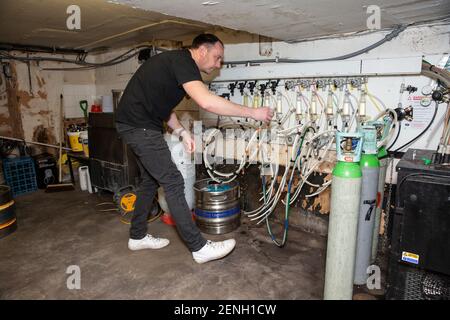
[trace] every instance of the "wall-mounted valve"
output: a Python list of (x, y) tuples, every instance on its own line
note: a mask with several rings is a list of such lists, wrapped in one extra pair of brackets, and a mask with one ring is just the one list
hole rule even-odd
[(300, 86), (304, 89), (310, 90), (311, 82), (311, 80), (300, 80), (299, 83)]
[(412, 121), (413, 119), (413, 110), (412, 106), (408, 106), (410, 107), (404, 108), (399, 107), (394, 110), (397, 114), (397, 117), (398, 121), (406, 120), (408, 121)]
[(360, 78), (351, 78), (349, 82), (350, 83), (352, 87), (357, 88), (359, 89), (361, 86), (362, 82)]
[(249, 89), (252, 96), (254, 94), (254, 90), (256, 85), (256, 81), (251, 81), (249, 82), (248, 82), (247, 86)]
[(241, 95), (244, 95), (244, 90), (246, 86), (247, 82), (247, 81), (243, 82), (239, 82), (238, 84), (238, 88), (240, 92)]
[(291, 90), (295, 87), (296, 83), (295, 82), (291, 80), (288, 80), (284, 82), (285, 90), (287, 91)]
[(337, 78), (339, 79), (333, 79), (332, 81), (332, 85), (337, 89), (342, 90), (345, 84), (345, 80), (341, 78)]
[(279, 78), (278, 80), (270, 81), (270, 88), (272, 92), (273, 95), (277, 94), (276, 93), (276, 89), (280, 81)]
[(234, 96), (234, 91), (238, 83), (237, 81), (233, 83), (230, 83), (228, 86), (229, 91), (230, 89), (231, 96)]
[(320, 89), (325, 90), (326, 84), (327, 84), (325, 79), (320, 79), (316, 80), (316, 87), (317, 89), (322, 88)]
[(409, 85), (406, 87), (406, 92), (407, 90), (409, 94), (416, 92), (418, 89), (419, 88)]
[(264, 96), (264, 94), (267, 88), (270, 83), (270, 80), (265, 83), (263, 83), (259, 85), (259, 89), (258, 89), (260, 92), (261, 96)]

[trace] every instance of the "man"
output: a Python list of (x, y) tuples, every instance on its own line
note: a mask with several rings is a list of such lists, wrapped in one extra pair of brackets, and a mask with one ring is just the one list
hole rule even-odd
[(193, 152), (195, 148), (194, 140), (190, 133), (182, 127), (173, 110), (187, 93), (201, 108), (219, 115), (252, 118), (259, 121), (270, 122), (274, 112), (268, 107), (254, 109), (236, 104), (211, 93), (203, 83), (200, 72), (210, 73), (214, 70), (220, 68), (223, 61), (224, 51), (223, 43), (213, 34), (201, 34), (194, 39), (190, 49), (168, 51), (150, 58), (138, 69), (129, 82), (121, 98), (116, 115), (116, 128), (122, 138), (131, 148), (137, 157), (141, 181), (137, 189), (137, 198), (131, 225), (128, 246), (130, 250), (151, 249), (163, 248), (169, 244), (169, 239), (157, 238), (147, 234), (147, 218), (159, 184), (163, 187), (170, 211), (175, 221), (178, 232), (192, 253), (194, 260), (199, 264), (224, 257), (232, 251), (235, 246), (235, 239), (216, 242), (206, 241), (193, 221), (184, 194), (184, 179), (171, 159), (171, 154), (163, 137), (163, 122), (167, 120), (167, 125), (173, 130), (174, 134), (182, 138), (185, 149), (189, 152)]

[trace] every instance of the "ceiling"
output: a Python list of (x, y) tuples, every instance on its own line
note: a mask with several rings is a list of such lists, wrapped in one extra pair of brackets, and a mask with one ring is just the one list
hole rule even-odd
[[(193, 36), (214, 27), (209, 24), (179, 18), (159, 13), (146, 11), (119, 4), (110, 3), (103, 0), (43, 0), (39, 1), (33, 0), (0, 0), (0, 43), (78, 49), (87, 50), (105, 47), (118, 47), (152, 41), (167, 40), (176, 42), (191, 41)], [(69, 14), (65, 12), (71, 3), (80, 6), (81, 30), (69, 30), (66, 24)]]
[(380, 9), (381, 28), (390, 28), (399, 24), (405, 24), (444, 19), (450, 17), (450, 0), (333, 0), (254, 0), (250, 1), (234, 0), (218, 0), (214, 1), (196, 0), (115, 0), (113, 1), (136, 7), (203, 22), (216, 24), (225, 27), (271, 37), (290, 42), (333, 35), (364, 31), (368, 29), (366, 22), (371, 13), (367, 14), (367, 7), (371, 5), (377, 5)]
[[(172, 45), (190, 41), (196, 34), (207, 31), (213, 32), (218, 30), (232, 34), (234, 38), (244, 42), (255, 41), (257, 34), (291, 42), (314, 38), (357, 32), (367, 30), (366, 20), (370, 16), (365, 12), (368, 5), (378, 5), (381, 10), (381, 28), (389, 28), (398, 24), (440, 20), (450, 18), (450, 0), (338, 0), (255, 0), (251, 1), (233, 0), (208, 1), (204, 0), (43, 0), (0, 0), (0, 43), (89, 50), (127, 46), (152, 41), (159, 45), (158, 41), (169, 41)], [(67, 7), (72, 4), (79, 5), (81, 12), (81, 30), (67, 30), (66, 21), (69, 16), (66, 12)]]

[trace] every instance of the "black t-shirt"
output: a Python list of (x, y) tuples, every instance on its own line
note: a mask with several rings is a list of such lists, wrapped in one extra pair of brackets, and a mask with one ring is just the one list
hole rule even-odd
[(184, 83), (195, 80), (202, 81), (200, 72), (195, 62), (192, 58), (189, 50), (185, 49), (164, 52), (154, 56), (149, 59), (140, 66), (127, 85), (119, 103), (116, 113), (116, 122), (126, 124), (138, 128), (142, 128), (158, 130), (162, 131), (163, 125), (163, 121), (167, 121), (172, 111), (180, 102), (186, 94), (182, 86)]

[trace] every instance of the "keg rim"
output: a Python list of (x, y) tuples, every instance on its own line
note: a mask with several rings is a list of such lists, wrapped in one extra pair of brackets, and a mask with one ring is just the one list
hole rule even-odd
[[(202, 190), (204, 187), (210, 183), (208, 182), (214, 182), (217, 184), (221, 184), (211, 178), (207, 178), (203, 179), (195, 181), (193, 187), (195, 191), (202, 192), (206, 192), (203, 190)], [(236, 181), (232, 181), (227, 183), (222, 183), (225, 185), (229, 185), (231, 188), (232, 189), (239, 187), (239, 183)], [(231, 190), (226, 190), (222, 191), (207, 191), (209, 193), (218, 194), (230, 191)], [(200, 187), (199, 186), (200, 184), (205, 183), (206, 181), (206, 183), (204, 186)]]

